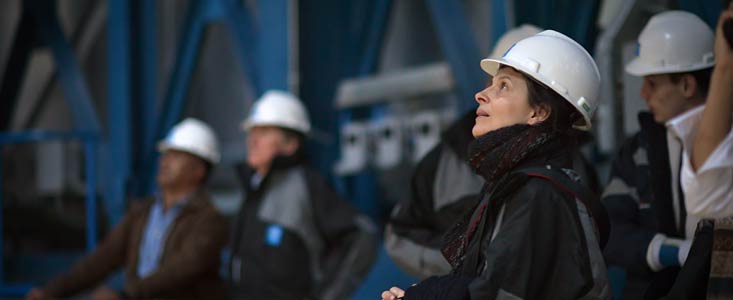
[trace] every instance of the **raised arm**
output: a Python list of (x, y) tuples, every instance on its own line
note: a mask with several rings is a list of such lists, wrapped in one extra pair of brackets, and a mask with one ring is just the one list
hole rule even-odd
[(722, 29), (724, 21), (733, 19), (733, 11), (729, 8), (721, 13), (716, 27), (715, 48), (714, 47), (716, 64), (711, 77), (710, 87), (702, 119), (699, 125), (698, 131), (694, 139), (694, 143), (691, 152), (691, 165), (694, 171), (699, 169), (732, 129), (733, 107), (733, 50), (726, 40)]

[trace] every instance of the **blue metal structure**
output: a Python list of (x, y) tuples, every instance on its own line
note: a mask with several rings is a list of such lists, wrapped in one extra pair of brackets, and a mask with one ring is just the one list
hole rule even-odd
[(532, 24), (545, 29), (552, 29), (563, 33), (577, 41), (592, 53), (594, 45), (597, 29), (595, 23), (597, 19), (600, 3), (598, 0), (573, 0), (569, 1), (565, 0), (513, 0), (514, 4), (514, 11), (516, 25), (527, 23)]
[[(0, 133), (0, 150), (3, 145), (26, 143), (31, 143), (55, 140), (77, 140), (82, 142), (84, 146), (86, 189), (86, 200), (85, 204), (86, 218), (86, 247), (87, 251), (93, 250), (97, 242), (97, 223), (96, 214), (97, 210), (96, 193), (96, 149), (98, 141), (98, 136), (96, 132), (86, 131), (57, 132), (53, 131), (28, 131), (26, 132)], [(4, 275), (5, 259), (0, 259), (0, 296), (6, 295), (17, 296), (21, 296), (25, 294), (32, 285), (28, 283), (6, 283)], [(3, 232), (3, 219), (2, 176), (2, 160), (0, 160), (0, 232)], [(3, 239), (0, 239), (0, 257), (4, 258), (4, 250)]]
[(478, 63), (482, 57), (470, 27), (461, 2), (457, 1), (426, 0), (433, 23), (437, 31), (442, 51), (445, 57), (450, 64), (457, 87), (458, 100), (456, 104), (459, 112), (467, 111), (475, 108), (474, 95), (483, 88), (486, 80), (486, 74), (478, 67)]
[(130, 95), (130, 75), (129, 34), (129, 6), (126, 0), (109, 0), (108, 5), (108, 59), (108, 86), (107, 95), (108, 99), (107, 120), (108, 139), (107, 144), (107, 187), (105, 193), (105, 202), (110, 224), (116, 224), (121, 218), (124, 211), (124, 206), (130, 171), (131, 152), (131, 125), (129, 121), (131, 116)]
[[(200, 50), (202, 37), (207, 25), (213, 22), (224, 22), (229, 28), (239, 54), (239, 60), (248, 79), (258, 95), (263, 92), (263, 81), (269, 87), (287, 87), (287, 53), (274, 51), (264, 51), (265, 62), (273, 63), (265, 68), (258, 68), (262, 61), (255, 58), (257, 46), (262, 39), (261, 35), (253, 35), (252, 20), (249, 11), (235, 0), (192, 0), (189, 5), (180, 39), (174, 68), (171, 74), (163, 103), (157, 110), (157, 118), (154, 123), (148, 120), (147, 124), (155, 124), (154, 128), (147, 127), (153, 134), (146, 135), (147, 140), (142, 144), (149, 146), (145, 149), (141, 149), (141, 153), (145, 153), (142, 172), (135, 175), (144, 179), (142, 193), (150, 193), (154, 188), (152, 177), (156, 172), (157, 151), (152, 146), (158, 140), (181, 118), (186, 102), (186, 95), (191, 78)], [(260, 7), (260, 19), (265, 20), (275, 19), (282, 20), (277, 14), (285, 13), (279, 9), (288, 7), (285, 0), (264, 1)], [(287, 39), (287, 31), (281, 28), (276, 28), (267, 35), (282, 34), (286, 37), (265, 39), (268, 46), (287, 49), (287, 45), (279, 44)]]

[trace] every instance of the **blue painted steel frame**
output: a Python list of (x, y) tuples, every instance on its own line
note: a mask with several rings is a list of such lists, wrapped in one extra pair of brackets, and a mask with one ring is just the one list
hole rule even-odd
[(460, 112), (475, 108), (474, 94), (482, 89), (486, 79), (486, 75), (479, 67), (481, 56), (473, 35), (473, 31), (469, 25), (461, 1), (425, 0), (440, 41), (441, 48), (451, 66), (453, 75), (458, 87), (458, 101), (457, 106)]
[(289, 0), (258, 0), (257, 3), (259, 11), (257, 45), (258, 50), (257, 55), (259, 59), (259, 66), (257, 76), (259, 83), (257, 90), (258, 96), (266, 91), (272, 89), (285, 90), (289, 90), (288, 81), (289, 62), (288, 31), (289, 22), (288, 6)]
[[(366, 41), (364, 45), (365, 49), (359, 62), (355, 76), (363, 76), (373, 73), (378, 64), (379, 55), (392, 2), (391, 0), (378, 0), (375, 6), (375, 10), (367, 24), (371, 25), (366, 35)], [(335, 181), (335, 185), (339, 192), (349, 195), (351, 199), (359, 210), (369, 215), (372, 219), (377, 220), (379, 213), (379, 207), (375, 201), (376, 197), (376, 181), (374, 172), (366, 170), (351, 177)], [(339, 127), (342, 127), (352, 121), (352, 110), (346, 110), (339, 113)], [(369, 109), (370, 118), (377, 119), (381, 118), (383, 107), (376, 106)], [(353, 53), (359, 53), (359, 49), (351, 49)], [(348, 189), (349, 185), (353, 188)]]
[(53, 1), (30, 0), (23, 3), (25, 9), (29, 9), (29, 11), (34, 17), (38, 25), (38, 35), (43, 42), (51, 49), (52, 55), (56, 64), (57, 75), (62, 84), (64, 98), (68, 103), (71, 108), (75, 128), (87, 131), (98, 132), (100, 131), (99, 123), (90, 93), (82, 72), (75, 58), (71, 47), (66, 39), (58, 21), (56, 14), (55, 6)]
[(116, 224), (123, 216), (130, 169), (131, 155), (131, 135), (130, 77), (129, 28), (129, 3), (124, 0), (109, 0), (108, 5), (107, 57), (108, 61), (108, 107), (107, 112), (108, 118), (108, 137), (107, 152), (108, 156), (106, 170), (107, 186), (105, 200), (110, 225)]
[(495, 46), (499, 39), (509, 28), (515, 27), (515, 24), (508, 24), (507, 13), (507, 1), (514, 1), (512, 0), (496, 0), (491, 2), (491, 39), (490, 50)]
[[(3, 145), (11, 144), (30, 143), (54, 140), (78, 140), (84, 143), (85, 159), (86, 195), (86, 247), (87, 251), (92, 251), (97, 243), (97, 222), (96, 213), (97, 209), (96, 200), (96, 151), (98, 140), (98, 133), (91, 131), (75, 131), (69, 132), (39, 131), (33, 131), (6, 133), (0, 133), (0, 151)], [(6, 284), (4, 276), (4, 259), (0, 259), (0, 295), (23, 296), (32, 286), (31, 284), (23, 283)], [(0, 233), (3, 233), (3, 207), (4, 207), (2, 195), (2, 161), (0, 158)], [(4, 258), (4, 247), (3, 243), (4, 239), (0, 238), (0, 257)]]
[[(236, 1), (232, 0), (193, 0), (189, 6), (179, 41), (178, 51), (175, 65), (170, 77), (164, 101), (160, 108), (156, 125), (153, 130), (154, 134), (148, 137), (147, 145), (153, 145), (156, 140), (163, 138), (168, 130), (181, 118), (186, 102), (186, 94), (196, 60), (199, 54), (203, 32), (208, 23), (219, 20), (224, 22), (230, 29), (239, 53), (240, 62), (252, 86), (258, 95), (262, 92), (260, 77), (263, 73), (257, 73), (259, 61), (255, 58), (258, 51), (251, 45), (259, 43), (258, 37), (252, 27), (252, 20), (247, 10)], [(142, 150), (149, 151), (145, 158), (147, 169), (142, 175), (147, 177), (146, 181), (149, 185), (146, 192), (152, 191), (154, 187), (152, 177), (157, 167), (156, 161), (158, 154), (153, 148)], [(278, 7), (286, 7), (287, 0), (272, 0), (262, 3), (265, 13), (276, 13)], [(287, 76), (277, 76), (277, 72), (269, 70), (273, 75), (268, 75), (268, 85), (277, 86), (287, 86), (287, 81), (276, 83), (277, 80), (287, 80)], [(283, 66), (287, 75), (287, 64), (268, 66), (268, 69), (277, 69), (277, 66)], [(259, 17), (266, 19), (277, 19), (276, 17), (263, 14)], [(268, 54), (268, 62), (278, 61), (270, 56), (274, 54)], [(282, 29), (277, 29), (277, 33), (282, 33)], [(282, 61), (288, 62), (286, 56)]]

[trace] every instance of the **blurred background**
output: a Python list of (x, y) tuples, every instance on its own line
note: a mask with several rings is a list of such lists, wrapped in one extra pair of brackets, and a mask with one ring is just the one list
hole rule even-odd
[[(489, 54), (502, 32), (525, 23), (559, 31), (577, 40), (593, 54), (602, 73), (602, 103), (597, 112), (593, 132), (596, 142), (584, 149), (604, 184), (608, 175), (608, 161), (625, 137), (637, 130), (636, 113), (646, 107), (638, 95), (641, 80), (624, 74), (623, 65), (636, 53), (636, 37), (651, 15), (671, 8), (691, 11), (713, 26), (723, 4), (719, 1), (671, 0), (401, 0), (308, 0), (106, 0), (5, 0), (0, 2), (0, 99), (0, 297), (16, 297), (66, 268), (90, 248), (123, 216), (130, 199), (152, 193), (157, 163), (156, 143), (177, 121), (193, 116), (210, 124), (218, 134), (224, 155), (210, 182), (218, 209), (232, 217), (241, 203), (240, 186), (232, 166), (245, 158), (244, 135), (239, 126), (253, 102), (267, 89), (289, 90), (304, 100), (316, 132), (309, 141), (310, 164), (327, 175), (335, 188), (382, 227), (396, 201), (409, 196), (409, 181), (413, 166), (440, 139), (440, 131), (463, 113), (476, 108), (472, 97), (488, 80), (478, 61)], [(376, 299), (382, 290), (394, 285), (409, 285), (417, 280), (401, 272), (381, 250), (379, 260), (353, 299)]]

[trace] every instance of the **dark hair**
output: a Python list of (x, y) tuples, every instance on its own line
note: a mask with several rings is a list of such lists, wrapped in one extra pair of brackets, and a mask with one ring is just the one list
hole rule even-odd
[(671, 82), (676, 84), (680, 81), (683, 76), (687, 75), (691, 75), (695, 80), (697, 84), (697, 94), (702, 97), (706, 97), (709, 89), (711, 73), (712, 73), (713, 67), (705, 69), (687, 72), (677, 73), (673, 73), (669, 74)]
[(202, 176), (201, 183), (202, 185), (207, 183), (209, 180), (213, 171), (213, 167), (214, 167), (212, 163), (206, 160), (203, 160), (202, 158), (202, 160), (204, 164), (204, 175)]
[(306, 152), (305, 142), (306, 138), (305, 134), (295, 130), (289, 128), (279, 127), (284, 133), (286, 139), (295, 139), (299, 144), (298, 148), (294, 154), (290, 158), (297, 162), (301, 162), (305, 161), (307, 157)]
[(550, 113), (547, 119), (543, 123), (549, 126), (553, 132), (566, 132), (571, 129), (575, 123), (582, 119), (580, 112), (566, 100), (553, 90), (543, 84), (520, 72), (527, 82), (528, 94), (528, 100), (531, 107), (543, 107), (549, 110)]

